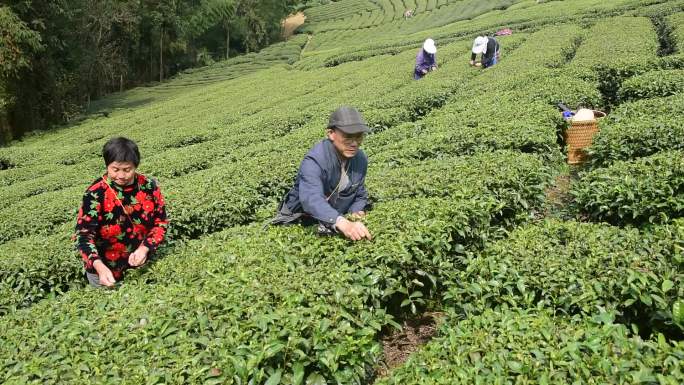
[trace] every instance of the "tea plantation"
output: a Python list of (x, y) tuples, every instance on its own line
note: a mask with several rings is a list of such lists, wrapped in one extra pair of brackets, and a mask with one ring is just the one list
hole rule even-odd
[[(684, 376), (684, 0), (339, 0), (305, 10), (308, 19), (293, 38), (255, 53), (185, 73), (165, 83), (105, 97), (78, 123), (25, 137), (0, 151), (0, 384), (612, 384), (683, 384)], [(172, 222), (168, 242), (158, 259), (131, 273), (115, 291), (88, 288), (70, 239), (83, 190), (104, 170), (100, 153), (103, 144), (112, 136), (126, 136), (138, 142), (143, 156), (139, 171), (159, 179)], [(339, 237), (319, 237), (311, 227), (263, 227), (292, 183), (303, 155), (322, 137), (329, 113), (344, 103), (359, 108), (372, 130), (362, 145), (370, 159), (367, 184), (373, 206), (365, 220), (374, 240), (352, 243)], [(430, 311), (441, 314), (437, 336), (384, 376), (381, 338), (399, 327), (402, 320)], [(568, 167), (563, 136), (568, 126), (555, 104), (606, 111), (585, 165)], [(514, 34), (500, 37), (501, 62), (485, 71), (468, 65), (473, 37), (510, 27)], [(411, 79), (416, 52), (428, 36), (436, 40), (439, 68), (418, 82)], [(405, 9), (415, 9), (415, 17), (403, 19)]]

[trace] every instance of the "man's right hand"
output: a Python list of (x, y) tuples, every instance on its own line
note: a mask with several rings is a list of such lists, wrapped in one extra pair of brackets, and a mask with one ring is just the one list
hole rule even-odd
[(93, 264), (93, 266), (96, 271), (97, 272), (100, 284), (108, 287), (112, 287), (116, 282), (110, 269), (100, 260), (96, 260)]
[(335, 225), (338, 231), (340, 231), (347, 238), (354, 241), (357, 241), (365, 238), (369, 240), (372, 238), (368, 230), (365, 225), (361, 222), (354, 222), (350, 221), (343, 217), (339, 217)]
[(473, 66), (475, 65), (475, 61), (474, 60), (470, 60), (470, 65)]

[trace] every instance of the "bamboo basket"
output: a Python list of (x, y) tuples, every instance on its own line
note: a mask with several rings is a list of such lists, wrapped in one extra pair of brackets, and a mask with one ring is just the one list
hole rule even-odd
[(591, 146), (593, 137), (599, 130), (599, 120), (607, 115), (601, 111), (594, 110), (594, 120), (576, 121), (570, 121), (571, 125), (566, 131), (565, 137), (568, 150), (568, 164), (579, 164), (584, 162), (587, 158), (586, 147)]

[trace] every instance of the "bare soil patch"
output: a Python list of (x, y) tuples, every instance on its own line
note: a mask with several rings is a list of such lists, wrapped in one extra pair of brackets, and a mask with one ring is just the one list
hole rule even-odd
[(306, 17), (302, 11), (297, 13), (289, 16), (283, 21), (282, 26), (282, 36), (286, 39), (293, 35), (295, 30), (304, 23)]
[(535, 216), (537, 219), (548, 218), (554, 218), (564, 220), (573, 220), (584, 221), (587, 219), (577, 211), (573, 204), (574, 198), (570, 192), (572, 183), (578, 179), (577, 170), (570, 170), (570, 172), (559, 175), (556, 178), (554, 184), (546, 188), (545, 192), (546, 198), (546, 204), (542, 211)]
[(554, 185), (547, 188), (546, 191), (547, 200), (555, 206), (564, 206), (570, 201), (571, 197), (569, 191), (571, 179), (570, 175), (564, 174), (557, 177)]
[(405, 320), (402, 325), (402, 330), (395, 330), (383, 337), (381, 342), (383, 347), (384, 355), (383, 361), (376, 371), (376, 378), (386, 377), (391, 370), (403, 364), (408, 358), (412, 354), (434, 337), (437, 331), (440, 322), (443, 317), (443, 313), (435, 312), (422, 314), (422, 315), (416, 318)]

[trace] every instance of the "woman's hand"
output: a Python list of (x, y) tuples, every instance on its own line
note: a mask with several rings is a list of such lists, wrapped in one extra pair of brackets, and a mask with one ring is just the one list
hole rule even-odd
[(128, 258), (128, 262), (130, 266), (137, 267), (142, 265), (146, 262), (148, 251), (149, 253), (149, 248), (141, 244), (134, 252), (130, 254)]
[(98, 275), (99, 283), (102, 285), (109, 287), (113, 287), (116, 282), (110, 269), (100, 260), (96, 260), (93, 264), (94, 269), (95, 269)]

